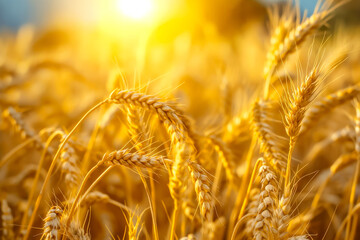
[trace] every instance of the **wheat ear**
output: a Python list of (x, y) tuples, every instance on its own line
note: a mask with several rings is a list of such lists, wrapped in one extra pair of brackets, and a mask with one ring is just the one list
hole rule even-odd
[(278, 203), (278, 185), (275, 174), (271, 170), (264, 160), (262, 158), (262, 165), (259, 170), (259, 174), (261, 181), (261, 189), (258, 208), (257, 209), (257, 215), (255, 221), (253, 232), (253, 240), (272, 239), (277, 239), (277, 233), (273, 222), (275, 215), (275, 210)]
[(1, 214), (2, 226), (1, 230), (2, 236), (2, 240), (10, 240), (14, 239), (13, 224), (13, 217), (11, 209), (8, 204), (7, 200), (3, 199), (1, 201)]
[(44, 220), (44, 235), (46, 240), (55, 240), (59, 239), (60, 233), (59, 231), (61, 227), (61, 225), (60, 223), (63, 211), (59, 206), (53, 206), (48, 212)]
[(290, 219), (290, 212), (291, 208), (290, 203), (290, 194), (286, 193), (281, 197), (281, 198), (278, 204), (276, 211), (277, 229), (279, 236), (280, 239), (287, 239), (288, 235), (288, 234), (287, 230), (289, 225)]
[(144, 119), (140, 116), (140, 112), (139, 109), (137, 109), (131, 106), (130, 106), (126, 108), (126, 113), (128, 126), (128, 130), (129, 134), (131, 137), (134, 144), (135, 149), (139, 152), (143, 152), (145, 153), (144, 149), (144, 145), (146, 145), (149, 138), (148, 133), (149, 131), (145, 128), (146, 124), (144, 123)]
[(181, 195), (183, 191), (184, 183), (184, 178), (186, 175), (186, 164), (193, 155), (195, 151), (194, 147), (189, 143), (188, 135), (186, 131), (186, 127), (182, 120), (180, 114), (168, 104), (153, 96), (127, 90), (120, 90), (116, 89), (109, 95), (108, 101), (119, 104), (126, 104), (140, 107), (155, 112), (164, 125), (169, 135), (170, 135), (173, 148), (177, 150), (175, 160), (171, 172), (170, 182), (169, 186), (171, 195), (176, 202), (180, 201)]
[(151, 156), (145, 155), (138, 153), (130, 153), (128, 149), (127, 151), (126, 149), (124, 150), (119, 150), (108, 153), (105, 153), (101, 161), (103, 163), (109, 165), (120, 165), (125, 166), (131, 168), (139, 167), (142, 168), (155, 168), (164, 167), (165, 163), (171, 165), (172, 161), (161, 156)]
[(191, 174), (192, 180), (193, 181), (195, 186), (195, 190), (197, 194), (198, 200), (200, 207), (200, 211), (205, 220), (209, 221), (210, 219), (210, 215), (212, 207), (212, 202), (211, 204), (212, 198), (210, 192), (210, 181), (204, 169), (198, 164), (194, 162), (189, 162), (188, 167)]
[(252, 111), (254, 132), (260, 143), (260, 150), (264, 153), (264, 157), (278, 172), (283, 172), (286, 167), (286, 157), (282, 151), (278, 146), (278, 139), (268, 123), (269, 119), (271, 119), (268, 112), (270, 111), (270, 103), (262, 101), (256, 101), (253, 105)]
[(8, 120), (13, 127), (14, 127), (15, 131), (19, 133), (22, 139), (35, 139), (35, 145), (38, 149), (39, 148), (43, 147), (43, 145), (38, 137), (35, 133), (35, 131), (26, 124), (23, 118), (20, 113), (13, 108), (11, 107), (10, 107), (3, 111), (3, 117)]
[(107, 202), (111, 199), (110, 198), (108, 195), (98, 191), (94, 191), (92, 192), (91, 192), (85, 196), (84, 200), (82, 200), (80, 205), (83, 206), (91, 206), (97, 203), (103, 202)]
[(285, 116), (286, 123), (285, 126), (286, 132), (290, 139), (289, 145), (289, 149), (287, 165), (285, 183), (286, 188), (291, 186), (288, 186), (290, 179), (292, 153), (294, 149), (297, 138), (298, 138), (302, 123), (304, 117), (309, 105), (313, 99), (318, 85), (319, 77), (318, 68), (314, 67), (310, 73), (302, 83), (299, 88), (297, 88), (290, 99), (287, 112)]
[(178, 141), (184, 140), (186, 136), (185, 135), (185, 127), (178, 114), (174, 109), (167, 104), (156, 97), (149, 95), (132, 91), (126, 90), (119, 90), (115, 89), (109, 96), (108, 101), (116, 103), (124, 104), (128, 104), (150, 110), (156, 113), (160, 120), (164, 122), (164, 124), (172, 126), (170, 130), (170, 135), (174, 137)]
[(253, 188), (251, 191), (249, 198), (249, 203), (247, 206), (246, 215), (250, 216), (249, 217), (248, 221), (246, 222), (244, 231), (245, 235), (249, 237), (252, 236), (252, 232), (254, 228), (256, 221), (255, 219), (257, 215), (257, 211), (260, 201), (259, 203), (260, 197), (260, 189), (258, 188)]
[(347, 88), (342, 89), (323, 98), (318, 101), (314, 102), (308, 110), (303, 122), (301, 133), (303, 133), (307, 130), (311, 128), (320, 118), (331, 110), (343, 104), (352, 100), (359, 95), (360, 91), (360, 86), (352, 86)]
[(60, 156), (60, 161), (62, 172), (64, 173), (65, 177), (65, 183), (67, 184), (68, 188), (67, 188), (69, 193), (77, 186), (80, 179), (80, 170), (77, 164), (78, 164), (78, 156), (77, 156), (74, 148), (72, 147), (70, 142), (67, 142), (61, 151)]
[(283, 40), (281, 44), (279, 44), (277, 49), (273, 51), (271, 55), (268, 56), (265, 68), (265, 73), (268, 73), (265, 77), (266, 81), (265, 90), (265, 98), (267, 98), (270, 85), (271, 77), (272, 73), (280, 66), (281, 62), (285, 62), (286, 58), (301, 45), (301, 43), (305, 41), (306, 37), (310, 35), (313, 31), (321, 26), (325, 23), (329, 16), (329, 15), (336, 7), (330, 9), (329, 2), (322, 3), (322, 8), (320, 12), (315, 11), (311, 16), (305, 19), (297, 26), (291, 30)]
[(271, 12), (270, 13), (270, 17), (273, 21), (273, 31), (270, 40), (270, 46), (266, 56), (266, 62), (264, 70), (264, 76), (265, 80), (269, 75), (271, 70), (271, 64), (273, 60), (274, 62), (274, 57), (277, 53), (280, 46), (284, 41), (284, 40), (292, 29), (294, 25), (294, 12), (291, 8), (291, 4), (288, 4), (284, 10), (284, 11), (283, 15), (279, 18), (279, 9), (275, 7), (275, 11)]

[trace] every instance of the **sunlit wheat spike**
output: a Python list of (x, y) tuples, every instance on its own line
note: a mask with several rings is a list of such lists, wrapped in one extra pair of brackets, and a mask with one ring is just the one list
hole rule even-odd
[(2, 240), (10, 240), (14, 239), (13, 225), (13, 221), (14, 221), (11, 209), (8, 204), (7, 200), (3, 199), (1, 201), (1, 214), (2, 226), (0, 231), (2, 234)]
[(72, 147), (70, 142), (67, 142), (61, 152), (60, 159), (61, 165), (61, 169), (63, 173), (65, 176), (65, 182), (68, 186), (68, 190), (70, 191), (76, 187), (79, 182), (80, 178), (80, 170), (78, 166), (78, 161), (79, 159), (76, 152), (74, 148)]
[(131, 168), (137, 167), (146, 168), (155, 168), (164, 167), (166, 162), (167, 163), (171, 165), (172, 161), (168, 159), (161, 156), (150, 156), (137, 153), (132, 153), (125, 149), (126, 150), (119, 150), (108, 153), (105, 153), (101, 161), (105, 164), (110, 165), (120, 165), (125, 166)]
[(277, 44), (277, 48), (272, 50), (271, 54), (268, 55), (265, 70), (265, 78), (267, 78), (271, 72), (274, 72), (279, 65), (286, 60), (287, 56), (296, 50), (313, 31), (321, 26), (326, 22), (329, 17), (329, 15), (332, 11), (331, 7), (329, 2), (324, 2), (320, 11), (321, 12), (315, 12), (309, 17), (304, 19), (300, 24), (295, 26), (292, 30), (290, 30), (286, 36), (280, 44)]
[(21, 114), (12, 107), (6, 108), (3, 112), (2, 116), (9, 121), (12, 126), (14, 127), (15, 131), (19, 133), (22, 139), (26, 139), (35, 138), (35, 145), (38, 149), (39, 148), (43, 147), (43, 145), (36, 135), (34, 130), (27, 125)]
[(274, 26), (270, 40), (270, 46), (266, 56), (267, 60), (264, 70), (265, 79), (270, 73), (272, 61), (274, 61), (274, 57), (284, 40), (292, 29), (295, 24), (294, 20), (295, 16), (295, 12), (289, 3), (284, 10), (283, 8), (283, 12), (280, 18), (278, 15), (279, 9), (275, 8), (273, 12), (270, 12), (270, 17), (273, 21)]
[(192, 149), (189, 145), (189, 144), (184, 143), (180, 142), (177, 145), (177, 149), (174, 163), (173, 164), (171, 170), (171, 175), (169, 183), (169, 187), (170, 193), (172, 197), (175, 201), (180, 201), (183, 197), (183, 193), (185, 189), (186, 184), (185, 177), (186, 177), (188, 173), (186, 168), (187, 164), (188, 161), (192, 159), (193, 153)]
[(266, 239), (278, 239), (278, 233), (274, 222), (276, 207), (278, 203), (278, 185), (275, 175), (270, 168), (262, 158), (262, 165), (259, 170), (259, 174), (261, 181), (261, 189), (258, 208), (257, 209), (257, 215), (255, 221), (253, 232), (253, 239), (257, 240)]
[(253, 230), (256, 223), (257, 209), (259, 205), (260, 195), (260, 189), (258, 188), (253, 188), (251, 191), (249, 199), (249, 204), (248, 202), (246, 213), (249, 217), (248, 221), (246, 221), (245, 226), (244, 232), (246, 236), (250, 237), (248, 238), (252, 237)]
[(174, 125), (176, 133), (176, 139), (179, 141), (183, 140), (186, 137), (184, 135), (185, 127), (179, 116), (176, 111), (172, 108), (166, 103), (159, 98), (141, 93), (128, 90), (114, 90), (109, 97), (109, 101), (117, 103), (116, 102), (124, 104), (128, 104), (141, 107), (156, 112), (158, 117), (162, 121), (167, 121), (168, 126)]
[(338, 91), (327, 96), (313, 103), (311, 107), (308, 109), (307, 113), (304, 118), (301, 133), (305, 132), (313, 126), (320, 118), (326, 114), (331, 110), (345, 103), (350, 101), (360, 94), (360, 87), (356, 85), (344, 89), (338, 90)]
[(63, 210), (58, 206), (53, 206), (48, 212), (44, 220), (44, 229), (43, 236), (44, 234), (46, 240), (56, 240), (60, 239), (60, 229), (61, 225), (60, 223), (63, 212)]
[(289, 105), (288, 106), (288, 110), (285, 116), (286, 124), (286, 131), (289, 137), (294, 141), (298, 137), (303, 120), (305, 116), (306, 111), (313, 98), (318, 85), (319, 75), (317, 67), (315, 67), (306, 78), (302, 83), (295, 91), (290, 99)]
[(283, 152), (278, 145), (279, 141), (276, 136), (276, 135), (270, 125), (268, 124), (271, 119), (269, 112), (271, 110), (269, 102), (260, 101), (256, 101), (253, 105), (252, 111), (253, 121), (253, 125), (255, 133), (259, 140), (261, 148), (260, 150), (264, 153), (265, 160), (267, 160), (278, 172), (283, 172), (286, 166), (286, 157)]
[(172, 197), (177, 201), (179, 200), (184, 186), (184, 178), (186, 175), (186, 170), (185, 172), (187, 161), (193, 156), (195, 152), (192, 142), (188, 137), (188, 133), (185, 125), (181, 119), (181, 114), (174, 110), (170, 105), (156, 97), (128, 90), (121, 90), (115, 89), (110, 95), (108, 99), (111, 102), (121, 104), (128, 104), (146, 109), (155, 112), (164, 125), (171, 139), (172, 147), (176, 153), (175, 161), (171, 170), (170, 182), (169, 186)]
[(128, 128), (129, 135), (130, 135), (134, 143), (135, 149), (139, 152), (143, 152), (144, 150), (144, 146), (149, 138), (148, 130), (143, 118), (141, 117), (139, 109), (135, 109), (135, 108), (130, 106), (126, 109)]
[(195, 189), (200, 207), (200, 211), (205, 220), (208, 221), (210, 220), (210, 215), (212, 207), (212, 198), (210, 192), (210, 181), (204, 169), (198, 164), (194, 162), (189, 162), (188, 167), (191, 174), (192, 180), (195, 186)]

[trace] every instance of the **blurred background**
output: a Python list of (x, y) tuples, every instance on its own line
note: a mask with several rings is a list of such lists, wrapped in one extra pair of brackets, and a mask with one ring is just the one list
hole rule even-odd
[[(228, 18), (233, 20), (242, 19), (241, 15), (247, 7), (243, 4), (256, 6), (260, 8), (264, 5), (268, 5), (285, 1), (277, 0), (264, 0), (252, 1), (236, 0), (216, 1), (212, 0), (208, 1), (201, 0), (197, 1), (181, 0), (163, 1), (165, 0), (105, 0), (101, 1), (91, 0), (76, 0), (78, 1), (66, 0), (0, 0), (0, 29), (17, 29), (24, 24), (29, 23), (41, 27), (46, 26), (50, 23), (65, 21), (69, 21), (83, 24), (94, 25), (98, 24), (105, 18), (118, 18), (141, 19), (148, 18), (152, 20), (162, 18), (162, 19), (183, 11), (184, 9), (191, 10), (199, 14), (203, 14), (215, 21), (224, 21)], [(345, 20), (350, 22), (359, 21), (360, 17), (360, 1), (356, 0), (352, 0), (343, 8)], [(313, 0), (300, 0), (299, 2), (302, 12), (306, 9), (313, 9), (317, 1)]]

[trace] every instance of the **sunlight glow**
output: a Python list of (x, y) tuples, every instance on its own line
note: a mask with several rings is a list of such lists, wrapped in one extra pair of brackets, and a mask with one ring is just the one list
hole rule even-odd
[(118, 0), (117, 2), (117, 6), (118, 10), (122, 12), (125, 16), (135, 19), (141, 19), (146, 17), (150, 15), (150, 14), (153, 10), (153, 4), (152, 0)]

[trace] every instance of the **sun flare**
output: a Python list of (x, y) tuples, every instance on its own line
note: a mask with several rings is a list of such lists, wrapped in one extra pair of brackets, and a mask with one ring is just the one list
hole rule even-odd
[(120, 12), (126, 16), (135, 19), (141, 19), (146, 17), (150, 15), (153, 10), (153, 4), (152, 0), (118, 0), (117, 3), (117, 7)]

